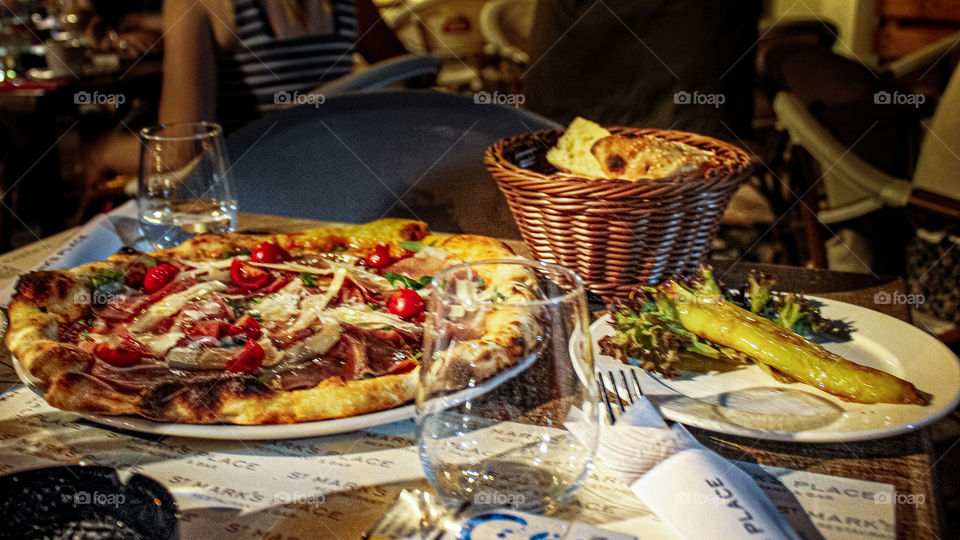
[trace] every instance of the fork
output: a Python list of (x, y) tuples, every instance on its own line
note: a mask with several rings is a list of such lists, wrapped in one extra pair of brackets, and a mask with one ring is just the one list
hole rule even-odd
[[(599, 370), (596, 373), (597, 386), (607, 412), (609, 423), (613, 424), (625, 413), (627, 408), (644, 395), (635, 371), (630, 371), (629, 379), (625, 370), (621, 369), (615, 371), (618, 371), (620, 382), (619, 385), (614, 370), (606, 370), (606, 378), (609, 382), (605, 382), (604, 372)], [(616, 408), (610, 398), (611, 388), (615, 398)], [(621, 387), (624, 395), (621, 395)], [(626, 400), (627, 406), (623, 405)]]

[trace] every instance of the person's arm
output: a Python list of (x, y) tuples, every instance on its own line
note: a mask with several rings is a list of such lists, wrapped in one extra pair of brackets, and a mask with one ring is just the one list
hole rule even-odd
[[(165, 32), (162, 82), (159, 123), (208, 121), (214, 121), (216, 113), (216, 94), (215, 47), (207, 11), (203, 3), (190, 0), (165, 0), (163, 14)], [(86, 183), (89, 187), (111, 175), (124, 174), (137, 174), (139, 166), (140, 145), (137, 133), (126, 131), (107, 135), (99, 139), (86, 151), (87, 155), (82, 172)]]
[(159, 112), (159, 123), (181, 122), (216, 121), (216, 81), (215, 46), (208, 13), (204, 3), (193, 0), (166, 0), (163, 7), (164, 36), (163, 79)]
[(370, 0), (355, 0), (355, 7), (357, 19), (357, 33), (358, 39), (356, 45), (357, 50), (367, 62), (371, 63), (408, 53), (404, 46), (382, 18), (379, 11)]

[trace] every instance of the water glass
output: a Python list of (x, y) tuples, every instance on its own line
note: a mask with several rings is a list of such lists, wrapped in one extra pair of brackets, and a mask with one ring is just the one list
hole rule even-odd
[(549, 513), (565, 503), (589, 473), (596, 447), (596, 387), (592, 380), (593, 363), (588, 330), (589, 319), (583, 284), (576, 274), (559, 266), (520, 259), (509, 259), (462, 264), (438, 272), (433, 278), (416, 404), (418, 447), (426, 476), (443, 498), (485, 506), (505, 506)]
[(222, 128), (214, 122), (164, 124), (145, 128), (140, 131), (141, 147), (138, 201), (141, 230), (148, 241), (157, 249), (169, 248), (180, 244), (197, 234), (231, 232), (235, 230), (237, 217), (237, 201), (229, 172), (230, 166), (223, 140)]

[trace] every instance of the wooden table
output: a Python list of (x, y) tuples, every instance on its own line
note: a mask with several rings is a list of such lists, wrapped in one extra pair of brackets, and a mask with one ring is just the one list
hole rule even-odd
[[(896, 510), (897, 538), (939, 538), (938, 514), (931, 469), (931, 443), (928, 429), (923, 429), (906, 435), (864, 442), (821, 444), (772, 442), (718, 434), (701, 430), (691, 430), (699, 440), (727, 458), (839, 476), (889, 483), (895, 486), (898, 494), (910, 494), (918, 496), (908, 500), (922, 500), (921, 504), (909, 504), (907, 498), (899, 498)], [(876, 305), (874, 295), (882, 291), (892, 294), (907, 291), (902, 279), (789, 267), (749, 264), (731, 264), (719, 261), (714, 264), (717, 276), (733, 286), (739, 284), (750, 270), (762, 270), (778, 276), (782, 290), (797, 290), (878, 310), (905, 321), (909, 321), (909, 311), (905, 305)], [(323, 225), (318, 221), (246, 214), (241, 214), (238, 228), (242, 231), (267, 231), (290, 232)], [(17, 259), (17, 266), (23, 267), (25, 259), (39, 261), (69, 238), (72, 231), (68, 231), (0, 257), (0, 278), (9, 261)], [(519, 241), (508, 241), (519, 254), (527, 254), (526, 248)]]

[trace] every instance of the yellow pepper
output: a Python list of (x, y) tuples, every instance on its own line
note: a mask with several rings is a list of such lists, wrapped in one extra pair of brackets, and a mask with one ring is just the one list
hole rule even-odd
[(848, 401), (863, 403), (928, 404), (930, 396), (918, 390), (913, 384), (888, 373), (852, 362), (760, 316), (743, 309), (723, 299), (719, 295), (688, 291), (675, 282), (671, 281), (661, 285), (660, 290), (673, 299), (681, 323), (689, 331), (712, 342), (742, 352), (757, 362), (773, 369), (790, 378), (810, 385)]

